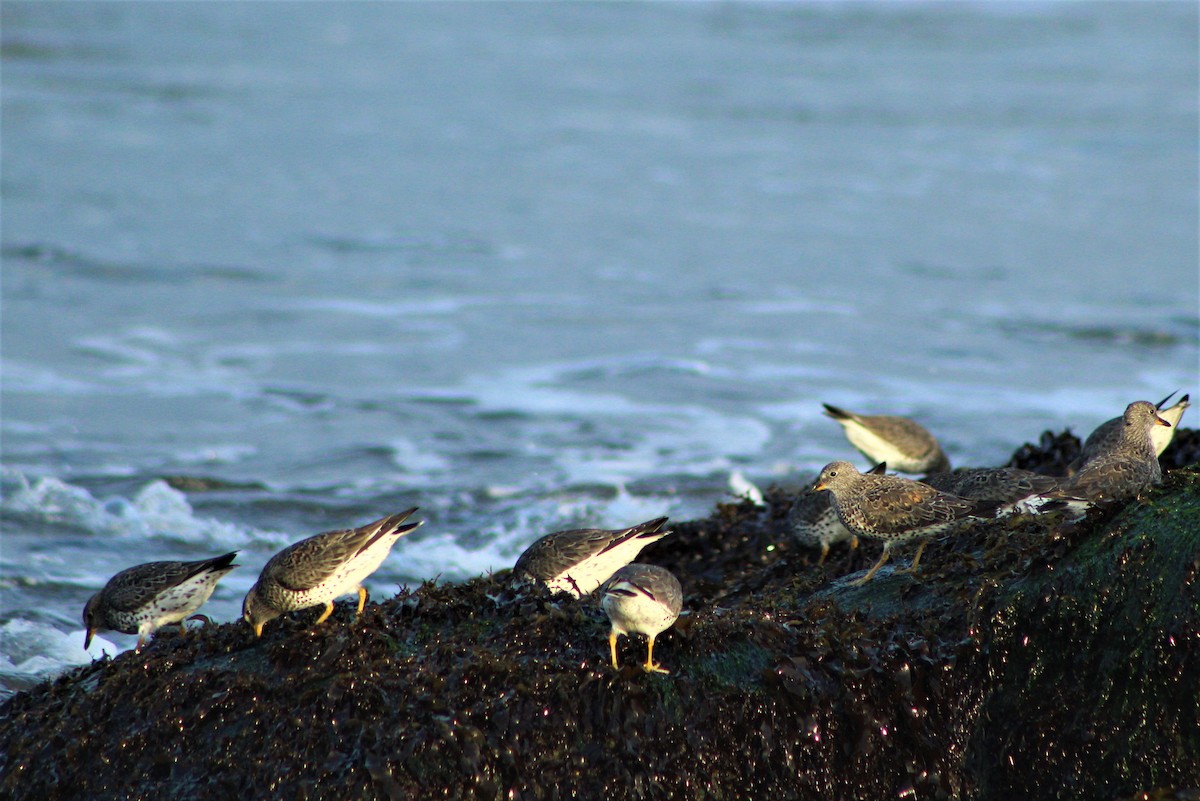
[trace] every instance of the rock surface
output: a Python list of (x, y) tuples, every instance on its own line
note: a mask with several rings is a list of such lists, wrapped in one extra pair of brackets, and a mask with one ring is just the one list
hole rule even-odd
[[(706, 520), (674, 524), (675, 534), (647, 548), (639, 559), (668, 567), (684, 582), (686, 618), (659, 638), (654, 654), (672, 675), (649, 675), (637, 668), (645, 640), (622, 641), (622, 671), (608, 666), (606, 621), (594, 602), (509, 586), (506, 573), (452, 585), (427, 584), (368, 608), (357, 622), (345, 601), (323, 626), (309, 630), (317, 609), (272, 623), (258, 641), (241, 621), (208, 627), (196, 636), (160, 635), (145, 649), (83, 667), (7, 700), (0, 710), (0, 796), (15, 799), (443, 798), (452, 799), (1148, 799), (1191, 798), (1200, 781), (1200, 472), (1194, 459), (1141, 501), (1093, 511), (1077, 525), (1052, 515), (987, 522), (928, 547), (917, 576), (903, 574), (910, 548), (861, 589), (848, 587), (845, 577), (874, 563), (880, 545), (835, 549), (822, 569), (814, 566), (819, 552), (791, 542), (785, 522), (795, 491), (770, 490), (766, 506), (722, 505)], [(1050, 436), (1042, 450), (1062, 459), (1062, 437)], [(1034, 462), (1039, 446), (1025, 446), (1022, 467)]]

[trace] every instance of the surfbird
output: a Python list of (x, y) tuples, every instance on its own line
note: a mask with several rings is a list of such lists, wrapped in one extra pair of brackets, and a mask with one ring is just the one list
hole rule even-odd
[(218, 581), (234, 568), (235, 551), (210, 559), (186, 562), (178, 561), (151, 562), (132, 567), (118, 573), (109, 580), (103, 589), (88, 600), (83, 611), (83, 620), (86, 630), (84, 649), (89, 648), (95, 632), (108, 630), (138, 635), (137, 650), (141, 649), (154, 631), (163, 626), (177, 623), (184, 630), (183, 621), (193, 615), (211, 596)]
[[(819, 547), (821, 552), (817, 565), (823, 565), (833, 545), (848, 540), (852, 550), (858, 547), (858, 537), (843, 525), (831, 502), (829, 493), (819, 492), (803, 492), (795, 498), (788, 517), (788, 522), (796, 539), (803, 545), (810, 547)], [(880, 475), (886, 471), (886, 463), (881, 463), (868, 472)]]
[(647, 658), (643, 667), (646, 672), (670, 673), (653, 660), (653, 648), (656, 636), (669, 628), (677, 619), (682, 607), (682, 588), (677, 578), (667, 570), (655, 565), (632, 563), (618, 569), (604, 587), (601, 604), (611, 623), (609, 641), (613, 669), (619, 669), (617, 643), (619, 635), (641, 633), (648, 636)]
[(813, 487), (813, 491), (828, 490), (834, 507), (844, 526), (856, 535), (884, 541), (884, 550), (879, 560), (864, 577), (851, 583), (858, 586), (869, 581), (888, 559), (891, 548), (899, 543), (914, 539), (921, 540), (909, 571), (915, 572), (929, 537), (947, 530), (972, 517), (993, 518), (1002, 503), (990, 500), (972, 500), (941, 492), (926, 484), (897, 476), (862, 474), (850, 462), (838, 461), (825, 466)]
[(1062, 484), (1058, 494), (1065, 497), (1089, 503), (1129, 499), (1139, 496), (1150, 487), (1161, 482), (1162, 474), (1151, 432), (1157, 427), (1172, 427), (1171, 423), (1161, 417), (1155, 405), (1147, 401), (1136, 401), (1128, 405), (1123, 415), (1118, 437), (1104, 439), (1102, 450), (1095, 453), (1082, 465), (1077, 473)]
[(1044, 496), (1059, 488), (1059, 479), (1019, 468), (1000, 467), (996, 468), (960, 468), (949, 472), (937, 473), (924, 477), (922, 482), (942, 492), (972, 500), (1000, 501), (1003, 505), (998, 514), (1004, 514), (1016, 511), (1031, 512), (1045, 511)]
[(885, 415), (859, 415), (828, 404), (823, 404), (827, 415), (839, 423), (850, 443), (873, 463), (886, 462), (891, 469), (905, 473), (922, 474), (951, 470), (949, 460), (934, 436), (921, 425), (905, 417)]
[(552, 590), (566, 592), (578, 597), (590, 594), (611, 577), (617, 569), (631, 562), (645, 546), (671, 533), (661, 529), (669, 518), (661, 517), (621, 530), (581, 529), (556, 532), (543, 536), (530, 545), (519, 557), (514, 567), (514, 576), (519, 579), (541, 582)]
[(398, 539), (423, 523), (404, 523), (418, 508), (414, 507), (358, 528), (321, 533), (295, 543), (273, 556), (264, 567), (257, 582), (246, 595), (243, 605), (243, 617), (252, 627), (256, 636), (260, 636), (265, 623), (285, 613), (321, 605), (326, 607), (313, 625), (320, 625), (334, 610), (333, 599), (357, 591), (358, 599), (356, 615), (361, 614), (368, 596), (361, 583), (381, 565)]
[[(1079, 471), (1083, 465), (1097, 455), (1109, 451), (1121, 437), (1124, 426), (1124, 416), (1105, 421), (1093, 431), (1085, 441), (1080, 454), (1068, 467), (1068, 475), (1073, 475)], [(1164, 404), (1176, 393), (1172, 393), (1155, 405), (1159, 417), (1169, 423), (1171, 426), (1153, 426), (1151, 436), (1156, 456), (1161, 455), (1173, 438), (1184, 412), (1190, 405), (1190, 395), (1185, 394), (1171, 407), (1163, 409)]]

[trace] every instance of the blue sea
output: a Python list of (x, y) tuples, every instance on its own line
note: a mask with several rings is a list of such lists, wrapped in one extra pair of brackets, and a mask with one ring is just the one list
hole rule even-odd
[(0, 695), (135, 641), (108, 633), (83, 650), (82, 604), (114, 573), (137, 562), (242, 553), (204, 611), (220, 622), (238, 618), (241, 598), (270, 554), (307, 534), (361, 524), (416, 504), (425, 522), (367, 583), (376, 599), (426, 579), (456, 580), (509, 566), (532, 539), (557, 529), (700, 517), (747, 485), (798, 485), (831, 459), (858, 458), (820, 404), (914, 416), (938, 435), (955, 464), (996, 465), (1047, 428), (1085, 433), (1135, 400), (1200, 389), (1198, 6), (1194, 2), (946, 3), (47, 3), (6, 0), (0, 8), (2, 279), (0, 390)]

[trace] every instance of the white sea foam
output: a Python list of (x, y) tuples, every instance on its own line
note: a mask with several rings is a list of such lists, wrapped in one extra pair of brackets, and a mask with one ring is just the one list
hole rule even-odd
[[(403, 563), (405, 574), (418, 577), (451, 581), (459, 581), (511, 566), (511, 561), (491, 545), (478, 549), (468, 549), (459, 544), (452, 534), (447, 534), (422, 540), (419, 546), (402, 550), (402, 545), (397, 545), (396, 554)], [(379, 584), (379, 579), (371, 579), (370, 583)]]
[(10, 691), (24, 689), (69, 667), (87, 664), (106, 653), (115, 655), (124, 649), (99, 635), (94, 637), (89, 649), (83, 649), (85, 633), (82, 629), (65, 633), (49, 625), (17, 618), (0, 625), (0, 687)]
[(440, 476), (451, 468), (451, 461), (436, 452), (420, 448), (416, 443), (406, 439), (394, 439), (389, 444), (392, 460), (398, 468), (407, 474), (415, 475), (430, 479)]
[(670, 516), (677, 504), (671, 499), (658, 496), (636, 496), (629, 493), (623, 485), (619, 485), (617, 494), (613, 499), (605, 501), (598, 511), (599, 525), (603, 528), (617, 529), (626, 527), (661, 516)]
[(562, 416), (574, 419), (611, 420), (629, 437), (617, 447), (602, 448), (590, 441), (580, 441), (579, 446), (557, 443), (548, 453), (563, 471), (562, 480), (568, 483), (598, 483), (616, 486), (645, 476), (669, 474), (703, 476), (730, 471), (733, 458), (748, 458), (760, 453), (771, 437), (770, 427), (754, 417), (730, 415), (711, 408), (673, 403), (645, 403), (614, 393), (563, 389), (567, 377), (590, 371), (610, 377), (649, 369), (682, 370), (704, 376), (712, 370), (703, 362), (682, 362), (673, 360), (615, 359), (587, 363), (549, 364), (518, 368), (471, 380), (460, 390), (486, 410), (518, 411), (533, 416)]
[(54, 477), (42, 477), (31, 483), (22, 476), (16, 490), (3, 499), (2, 508), (7, 511), (50, 522), (75, 526), (93, 534), (135, 542), (151, 539), (165, 539), (220, 549), (242, 548), (248, 543), (284, 544), (289, 540), (286, 534), (262, 531), (196, 515), (185, 495), (162, 481), (153, 481), (141, 489), (131, 500), (117, 495), (106, 499), (97, 498), (84, 488), (70, 484)]

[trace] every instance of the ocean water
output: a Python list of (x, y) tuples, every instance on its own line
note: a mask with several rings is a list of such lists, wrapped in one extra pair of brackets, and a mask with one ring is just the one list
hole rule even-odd
[(242, 553), (204, 612), (231, 621), (264, 561), (287, 542), (417, 505), (425, 522), (367, 583), (377, 598), (427, 578), (457, 579), (509, 566), (527, 543), (553, 529), (702, 516), (741, 482), (798, 484), (831, 459), (856, 456), (819, 404), (915, 416), (936, 432), (956, 464), (997, 464), (1048, 427), (1085, 433), (1135, 399), (1200, 389), (1197, 6), (1193, 3), (154, 4), (5, 2), (2, 6), (2, 363), (0, 367), (0, 693), (134, 643), (129, 635), (103, 635), (84, 653), (81, 606), (113, 573), (138, 562)]

